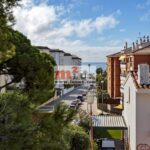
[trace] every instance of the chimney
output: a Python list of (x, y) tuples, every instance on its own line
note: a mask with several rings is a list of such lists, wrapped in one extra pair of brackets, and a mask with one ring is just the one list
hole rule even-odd
[(138, 40), (136, 40), (136, 49), (138, 49), (139, 43), (138, 45)]
[(129, 48), (128, 47), (128, 43), (126, 41), (125, 43), (125, 49)]
[(147, 42), (146, 41), (146, 37), (144, 35), (143, 39), (143, 43)]
[(147, 64), (139, 64), (138, 67), (138, 83), (142, 85), (146, 85), (150, 84), (150, 80), (149, 73), (150, 72), (149, 65)]
[(135, 50), (135, 43), (133, 41), (133, 45), (132, 50)]
[(141, 46), (143, 42), (142, 39), (143, 38), (140, 38), (140, 42)]
[(149, 36), (147, 36), (147, 42), (149, 42)]

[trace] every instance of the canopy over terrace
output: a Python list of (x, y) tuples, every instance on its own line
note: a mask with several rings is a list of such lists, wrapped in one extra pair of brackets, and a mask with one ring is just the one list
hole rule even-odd
[(92, 118), (92, 124), (93, 128), (106, 129), (122, 130), (127, 130), (127, 127), (124, 119), (123, 116), (114, 116), (104, 115), (96, 116), (98, 115), (93, 115)]

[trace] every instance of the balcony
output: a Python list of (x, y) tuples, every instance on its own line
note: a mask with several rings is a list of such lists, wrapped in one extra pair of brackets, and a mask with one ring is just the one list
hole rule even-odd
[(121, 73), (120, 76), (121, 77), (122, 77), (126, 78), (126, 74), (125, 73)]
[(120, 62), (120, 68), (122, 69), (126, 69), (127, 64), (125, 63), (127, 62)]
[(126, 75), (124, 74), (120, 74), (120, 81), (121, 85), (123, 85), (126, 79)]

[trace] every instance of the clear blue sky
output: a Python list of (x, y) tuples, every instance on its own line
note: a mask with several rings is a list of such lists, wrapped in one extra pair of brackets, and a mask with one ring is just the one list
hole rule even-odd
[(101, 62), (106, 60), (106, 55), (117, 51), (123, 48), (125, 41), (128, 41), (130, 44), (135, 41), (139, 38), (139, 31), (141, 34), (141, 36), (150, 35), (150, 0), (23, 0), (23, 4), (22, 8), (16, 8), (14, 12), (17, 22), (15, 28), (27, 35), (31, 40), (34, 45), (41, 45), (48, 46), (51, 48), (58, 48), (77, 55), (83, 58), (83, 61)]

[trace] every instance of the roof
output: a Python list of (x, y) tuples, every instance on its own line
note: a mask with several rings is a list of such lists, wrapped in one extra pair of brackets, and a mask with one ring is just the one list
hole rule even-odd
[(50, 52), (54, 52), (65, 53), (63, 50), (55, 49), (50, 49)]
[(130, 76), (131, 76), (131, 77), (136, 88), (137, 89), (150, 89), (150, 84), (146, 85), (148, 84), (139, 84), (138, 81), (138, 77), (137, 73), (132, 71), (132, 72), (129, 73), (124, 83), (124, 85), (125, 85)]
[(113, 54), (107, 55), (107, 57), (119, 57), (121, 53), (122, 52), (118, 52)]
[[(132, 47), (127, 47), (129, 48), (124, 49), (119, 52), (112, 54), (111, 54), (106, 57), (118, 57), (123, 54), (131, 54), (132, 52), (133, 55), (139, 52), (140, 51), (144, 51), (142, 50), (150, 47), (150, 41), (149, 41), (141, 44), (137, 44), (139, 45), (135, 46), (134, 50)], [(148, 54), (150, 54), (150, 51), (148, 51)]]
[(81, 61), (81, 58), (77, 57), (79, 56), (73, 55), (72, 54), (72, 59), (80, 59)]
[(138, 78), (137, 73), (133, 72), (131, 72), (131, 76), (135, 85), (136, 88), (139, 89), (150, 89), (150, 84), (139, 84), (137, 80), (138, 80)]
[(92, 120), (93, 126), (94, 128), (107, 129), (114, 129), (123, 130), (127, 129), (127, 126), (123, 117), (123, 116), (116, 115), (112, 116), (106, 115), (99, 115), (101, 116), (94, 115), (93, 117), (92, 115)]
[(51, 49), (46, 46), (34, 46), (35, 48), (42, 49), (46, 49), (50, 50)]
[(64, 56), (73, 56), (69, 53), (65, 53)]

